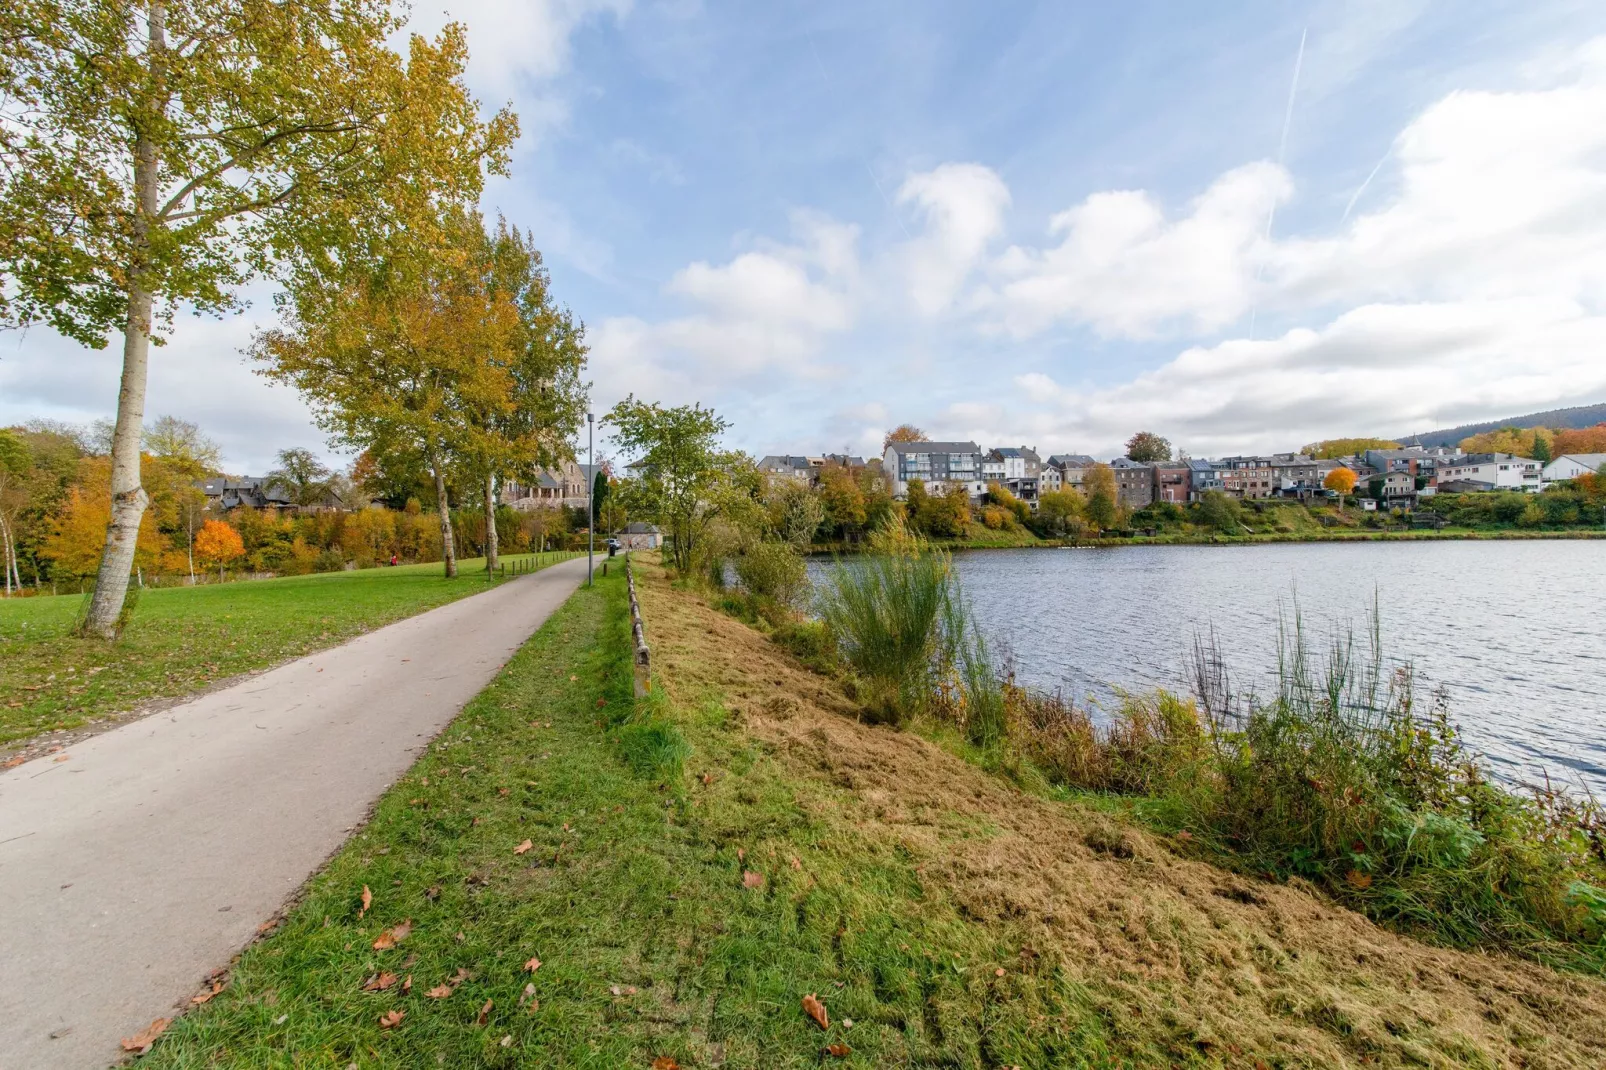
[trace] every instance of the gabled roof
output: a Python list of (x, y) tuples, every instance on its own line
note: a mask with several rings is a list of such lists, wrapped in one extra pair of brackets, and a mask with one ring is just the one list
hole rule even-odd
[(758, 468), (766, 470), (785, 468), (798, 469), (808, 469), (812, 467), (808, 457), (797, 455), (767, 455), (758, 462)]
[(1145, 469), (1154, 467), (1151, 463), (1135, 461), (1123, 456), (1113, 459), (1108, 465), (1113, 469)]
[(1068, 455), (1063, 454), (1050, 456), (1047, 463), (1060, 468), (1077, 467), (1088, 467), (1098, 462), (1090, 455)]
[(1555, 463), (1564, 460), (1569, 460), (1592, 469), (1598, 469), (1602, 464), (1606, 464), (1606, 453), (1591, 453), (1587, 454), (1567, 454), (1556, 457), (1550, 463)]
[(977, 454), (982, 452), (975, 442), (890, 442), (888, 448), (899, 454), (918, 453), (943, 454)]

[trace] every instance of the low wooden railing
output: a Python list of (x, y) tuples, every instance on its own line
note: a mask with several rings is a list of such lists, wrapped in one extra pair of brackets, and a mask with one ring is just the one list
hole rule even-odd
[(630, 552), (625, 553), (625, 563), (630, 610), (633, 647), (634, 691), (637, 698), (645, 696), (651, 690), (650, 651), (645, 636), (645, 630), (636, 590)]

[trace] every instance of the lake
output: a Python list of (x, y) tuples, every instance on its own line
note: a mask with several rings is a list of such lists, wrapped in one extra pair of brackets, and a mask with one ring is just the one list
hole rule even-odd
[(954, 556), (963, 587), (986, 634), (1013, 656), (1020, 683), (1107, 702), (1115, 689), (1186, 688), (1194, 638), (1213, 629), (1237, 684), (1268, 684), (1275, 669), (1279, 613), (1290, 619), (1296, 601), (1314, 650), (1322, 650), (1338, 628), (1353, 624), (1361, 648), (1374, 595), (1380, 607), (1384, 656), (1415, 664), (1424, 698), (1439, 684), (1449, 689), (1451, 717), (1499, 775), (1529, 781), (1542, 766), (1558, 781), (1583, 782), (1606, 797), (1606, 541), (1467, 541), (1281, 544), (971, 551)]

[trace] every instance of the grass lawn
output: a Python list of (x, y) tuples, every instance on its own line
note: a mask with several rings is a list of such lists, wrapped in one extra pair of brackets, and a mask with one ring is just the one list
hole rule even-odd
[[(222, 991), (175, 1022), (140, 1064), (162, 1068), (660, 1067), (1061, 1067), (1598, 1066), (1606, 1055), (1606, 985), (1507, 958), (1430, 948), (1386, 932), (1300, 888), (1251, 881), (1182, 856), (1156, 837), (1079, 804), (1043, 799), (973, 767), (916, 735), (858, 724), (835, 684), (802, 669), (767, 639), (643, 567), (640, 587), (654, 656), (655, 701), (631, 701), (627, 613), (618, 572), (573, 596), (380, 802), (371, 821), (313, 880), (279, 929), (243, 954)], [(802, 1000), (812, 993), (829, 1009), (829, 1030), (805, 1016)]]
[[(486, 576), (482, 559), (462, 561), (458, 580), (445, 580), (437, 563), (264, 580), (144, 590), (123, 637), (112, 643), (74, 638), (70, 632), (89, 595), (0, 600), (0, 745), (51, 730), (74, 728), (154, 699), (183, 696), (240, 673), (261, 669), (338, 643), (379, 626), (489, 588), (500, 580)], [(518, 555), (520, 562), (561, 560), (572, 554)]]

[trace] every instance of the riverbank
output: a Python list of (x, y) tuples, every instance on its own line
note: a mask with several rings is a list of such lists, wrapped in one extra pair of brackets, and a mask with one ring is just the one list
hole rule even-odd
[[(482, 559), (461, 561), (459, 578), (448, 581), (437, 563), (194, 586), (148, 589), (140, 593), (124, 635), (112, 642), (78, 639), (71, 634), (85, 595), (0, 600), (0, 755), (8, 743), (54, 732), (36, 743), (45, 746), (69, 743), (81, 729), (102, 730), (160, 701), (186, 697), (221, 686), (249, 673), (338, 644), (374, 628), (484, 590), (503, 581), (502, 573), (488, 576)], [(504, 558), (524, 572), (572, 558), (576, 554), (557, 552)]]
[[(1301, 886), (1248, 880), (1189, 856), (1187, 848), (1082, 801), (1032, 795), (916, 734), (866, 726), (837, 684), (802, 667), (765, 635), (714, 609), (638, 555), (640, 594), (653, 661), (655, 699), (635, 709), (624, 593), (618, 572), (572, 598), (379, 804), (372, 820), (310, 885), (279, 930), (245, 953), (218, 993), (175, 1023), (143, 1062), (159, 1067), (210, 1065), (722, 1066), (730, 1068), (899, 1065), (1124, 1066), (1599, 1065), (1606, 1057), (1606, 983), (1506, 956), (1437, 949), (1383, 930)], [(822, 1004), (823, 1029), (805, 1010), (805, 996)]]
[[(1368, 542), (1585, 540), (1606, 539), (1606, 530), (1585, 529), (1548, 531), (1453, 529), (1442, 530), (1374, 531), (1342, 531), (1259, 533), (1232, 536), (1219, 534), (1177, 533), (1120, 537), (1073, 539), (1041, 539), (1024, 532), (1017, 538), (991, 538), (930, 541), (934, 547), (951, 552), (964, 550), (1098, 548), (1147, 545), (1220, 546), (1290, 543), (1355, 543)], [(808, 551), (810, 556), (828, 556), (857, 553), (865, 549), (862, 543), (813, 544)]]

